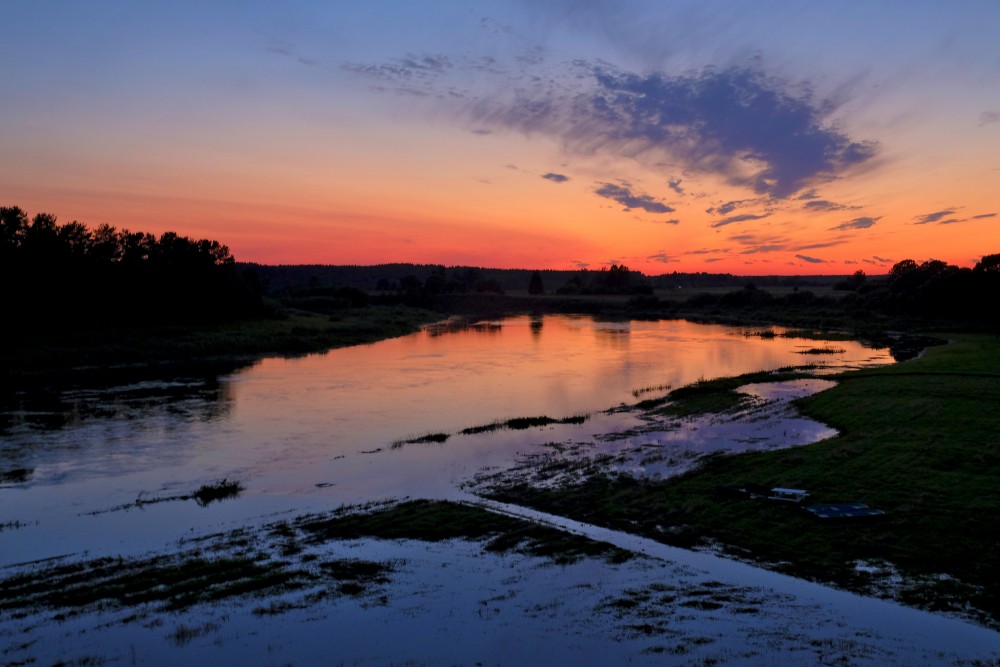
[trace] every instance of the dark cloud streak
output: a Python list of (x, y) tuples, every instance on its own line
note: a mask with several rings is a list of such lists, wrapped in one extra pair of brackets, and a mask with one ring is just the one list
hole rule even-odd
[(872, 227), (882, 216), (877, 217), (859, 217), (842, 223), (829, 229), (838, 231), (865, 229)]
[(598, 184), (598, 187), (593, 191), (600, 196), (615, 201), (624, 206), (625, 210), (640, 209), (650, 213), (660, 214), (673, 212), (675, 209), (659, 201), (647, 194), (636, 194), (632, 192), (630, 185), (626, 183), (621, 185), (606, 182)]
[(784, 199), (813, 182), (830, 177), (851, 166), (865, 162), (875, 154), (875, 144), (857, 142), (822, 123), (828, 111), (804, 94), (793, 94), (789, 86), (754, 69), (735, 67), (721, 70), (709, 68), (696, 75), (671, 77), (659, 74), (640, 75), (594, 68), (593, 73), (598, 85), (596, 92), (579, 102), (576, 116), (584, 116), (570, 136), (583, 144), (624, 154), (663, 149), (685, 160), (691, 167), (724, 175), (732, 183), (749, 186), (761, 194)]
[(763, 214), (744, 214), (735, 216), (731, 216), (718, 221), (711, 224), (710, 227), (717, 228), (729, 225), (735, 223), (757, 220), (766, 218), (770, 216), (770, 212)]

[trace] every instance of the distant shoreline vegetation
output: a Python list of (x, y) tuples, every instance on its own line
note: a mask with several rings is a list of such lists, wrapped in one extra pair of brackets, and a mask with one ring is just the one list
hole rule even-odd
[[(195, 334), (206, 325), (314, 315), (334, 322), (365, 317), (374, 307), (404, 309), (423, 322), (434, 316), (461, 315), (472, 319), (495, 318), (521, 314), (570, 313), (617, 319), (679, 319), (749, 325), (778, 324), (850, 330), (868, 335), (889, 329), (994, 328), (1000, 325), (1000, 312), (988, 305), (1000, 290), (1000, 254), (985, 255), (971, 270), (935, 260), (897, 262), (886, 276), (866, 276), (861, 270), (850, 276), (736, 276), (728, 274), (676, 273), (648, 276), (618, 264), (599, 270), (568, 271), (389, 264), (370, 266), (273, 266), (236, 262), (226, 246), (215, 240), (194, 240), (169, 231), (158, 236), (101, 225), (94, 229), (76, 221), (59, 225), (54, 215), (40, 213), (31, 218), (17, 206), (0, 207), (0, 278), (8, 287), (3, 304), (5, 318), (18, 324), (4, 328), (3, 338), (27, 344), (35, 333), (58, 337), (78, 331), (176, 326)], [(292, 351), (315, 349), (318, 341), (296, 342), (294, 326), (282, 344)], [(398, 335), (401, 327), (391, 326), (384, 335)], [(379, 331), (367, 331), (366, 339), (379, 338)], [(217, 340), (206, 353), (219, 354)]]

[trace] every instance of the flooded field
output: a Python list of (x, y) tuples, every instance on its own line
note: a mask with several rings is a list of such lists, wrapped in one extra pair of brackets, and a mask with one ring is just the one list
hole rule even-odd
[[(512, 508), (486, 507), (542, 522), (643, 555), (624, 563), (585, 558), (568, 564), (517, 552), (485, 555), (477, 540), (339, 539), (303, 548), (293, 537), (278, 539), (276, 523), (352, 505), (408, 498), (447, 500), (483, 506), (476, 489), (511, 475), (543, 485), (595, 469), (662, 478), (685, 471), (707, 454), (793, 446), (829, 437), (834, 431), (797, 415), (789, 400), (830, 385), (819, 378), (744, 386), (741, 408), (723, 415), (655, 417), (631, 406), (701, 379), (809, 365), (831, 370), (892, 363), (889, 353), (850, 341), (819, 341), (683, 322), (609, 323), (571, 317), (521, 318), (472, 328), (433, 328), (412, 336), (295, 359), (267, 359), (229, 374), (140, 381), (125, 386), (60, 388), (43, 395), (16, 395), (0, 421), (0, 575), (52, 578), (63, 568), (115, 558), (134, 568), (166, 555), (196, 550), (197, 556), (301, 575), (310, 585), (195, 603), (183, 612), (152, 606), (84, 605), (71, 612), (39, 603), (18, 612), (0, 635), (5, 661), (92, 661), (86, 664), (166, 664), (219, 659), (264, 664), (521, 664), (536, 662), (720, 664), (775, 664), (775, 656), (861, 664), (928, 662), (935, 652), (945, 664), (990, 657), (1000, 648), (995, 633), (884, 603), (858, 626), (849, 617), (852, 605), (864, 610), (877, 601), (834, 599), (790, 580), (710, 559), (681, 564), (675, 551)], [(376, 563), (377, 580), (347, 595), (331, 595), (314, 563), (334, 557)], [(965, 644), (921, 640), (900, 625), (942, 624)], [(703, 605), (692, 591), (707, 588), (716, 596)]]

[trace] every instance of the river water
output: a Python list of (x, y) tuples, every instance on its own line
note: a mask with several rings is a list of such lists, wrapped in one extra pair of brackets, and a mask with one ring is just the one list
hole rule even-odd
[[(1000, 635), (977, 626), (800, 581), (707, 554), (682, 551), (639, 537), (470, 496), (467, 484), (478, 477), (533, 474), (537, 457), (601, 456), (604, 466), (637, 475), (674, 475), (707, 453), (799, 445), (832, 435), (833, 430), (797, 415), (788, 401), (833, 384), (819, 379), (747, 385), (750, 407), (735, 416), (657, 422), (634, 411), (608, 411), (698, 380), (806, 364), (838, 369), (892, 363), (888, 351), (851, 343), (749, 335), (740, 329), (675, 321), (610, 323), (575, 317), (522, 317), (473, 328), (432, 327), (411, 336), (294, 359), (268, 359), (229, 373), (149, 380), (118, 386), (65, 388), (42, 395), (19, 395), (0, 415), (0, 571), (13, 573), (107, 555), (133, 556), (188, 548), (210, 533), (261, 525), (346, 504), (410, 497), (455, 499), (615, 544), (640, 556), (622, 565), (592, 559), (556, 568), (545, 558), (486, 553), (479, 542), (346, 539), (311, 547), (310, 558), (369, 558), (392, 564), (391, 580), (374, 597), (322, 596), (304, 605), (295, 589), (276, 599), (200, 605), (181, 615), (112, 607), (52, 618), (44, 609), (14, 614), (0, 631), (0, 650), (19, 664), (540, 664), (854, 664), (858, 665), (991, 664), (1000, 656)], [(585, 422), (462, 436), (460, 430), (512, 418), (544, 415), (554, 418), (589, 415)], [(202, 506), (179, 498), (220, 478), (240, 481), (246, 489), (238, 498)], [(445, 442), (405, 443), (429, 434), (448, 434)]]
[[(188, 531), (281, 512), (312, 511), (342, 504), (401, 497), (457, 497), (460, 484), (482, 470), (502, 468), (553, 436), (539, 431), (451, 438), (445, 444), (391, 445), (430, 433), (451, 433), (497, 420), (545, 415), (556, 418), (595, 413), (595, 418), (575, 428), (577, 437), (611, 428), (604, 410), (702, 379), (811, 363), (838, 367), (891, 363), (889, 352), (848, 341), (824, 342), (792, 338), (749, 336), (743, 329), (678, 321), (602, 322), (578, 316), (516, 317), (476, 328), (432, 327), (409, 336), (297, 358), (269, 358), (227, 375), (162, 379), (112, 387), (69, 389), (42, 397), (23, 397), (1, 416), (0, 471), (29, 470), (27, 479), (0, 484), (0, 565), (65, 553), (116, 553), (155, 546)], [(240, 481), (246, 489), (239, 499), (200, 507), (193, 502), (135, 503), (184, 495), (221, 478)], [(817, 347), (835, 351), (828, 354), (802, 354)]]

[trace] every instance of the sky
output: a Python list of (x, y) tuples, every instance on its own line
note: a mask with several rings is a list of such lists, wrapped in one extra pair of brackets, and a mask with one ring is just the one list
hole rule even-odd
[(238, 260), (277, 264), (372, 264), (406, 262), (510, 268), (597, 269), (616, 263), (651, 274), (704, 271), (742, 275), (884, 273), (901, 259), (936, 259), (967, 267), (1000, 249), (1000, 6), (997, 0), (842, 2), (679, 0), (407, 0), (259, 1), (5, 0), (0, 60), (0, 204), (88, 224), (220, 240)]

